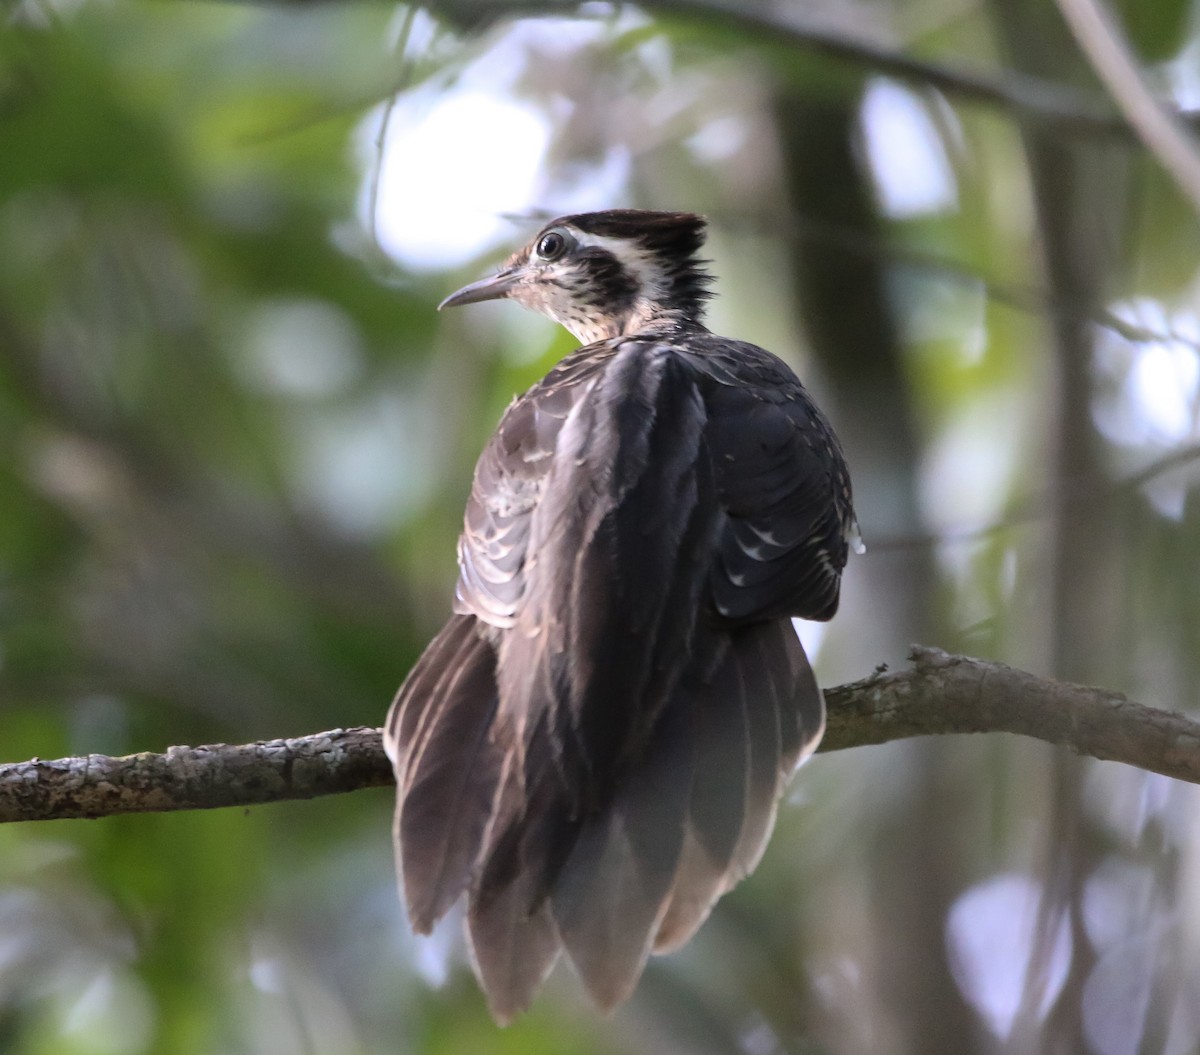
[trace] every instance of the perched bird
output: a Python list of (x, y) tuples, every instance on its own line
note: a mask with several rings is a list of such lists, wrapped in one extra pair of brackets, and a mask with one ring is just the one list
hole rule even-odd
[(701, 322), (708, 277), (698, 256), (706, 221), (689, 213), (616, 210), (563, 217), (547, 225), (494, 275), (451, 294), (441, 308), (506, 297), (558, 321), (584, 344), (510, 406), (477, 463), (459, 547), (454, 613), (417, 662), (389, 711), (384, 740), (398, 783), (395, 833), (398, 867), (411, 925), (424, 934), (465, 894), (467, 931), (475, 970), (495, 1019), (504, 1024), (527, 1007), (562, 951), (596, 1003), (608, 1010), (631, 994), (650, 953), (674, 950), (693, 936), (717, 899), (753, 870), (763, 852), (786, 781), (823, 735), (824, 701), (790, 618), (826, 620), (834, 615), (854, 519), (847, 466), (831, 426), (788, 366), (759, 347), (713, 335)]

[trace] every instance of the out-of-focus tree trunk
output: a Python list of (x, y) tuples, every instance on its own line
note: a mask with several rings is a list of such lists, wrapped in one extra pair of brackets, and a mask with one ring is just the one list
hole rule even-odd
[[(1099, 438), (1092, 421), (1094, 328), (1087, 320), (1095, 316), (1111, 286), (1121, 232), (1114, 229), (1115, 219), (1125, 215), (1124, 152), (1027, 128), (1024, 135), (1044, 283), (1055, 301), (1075, 308), (1048, 321), (1056, 390), (1047, 427), (1049, 489), (1062, 495), (1105, 477)], [(1043, 856), (1045, 892), (1023, 1011), (1014, 1032), (1012, 1049), (1030, 1055), (1072, 1055), (1087, 1051), (1081, 1012), (1083, 988), (1095, 960), (1082, 921), (1082, 890), (1100, 854), (1098, 838), (1080, 808), (1086, 763), (1061, 749), (1054, 756)], [(1111, 503), (1098, 499), (1087, 504), (1057, 503), (1047, 523), (1044, 582), (1048, 584), (1045, 635), (1048, 672), (1065, 679), (1123, 687), (1117, 605), (1120, 560)], [(991, 6), (1001, 44), (1014, 68), (1081, 84), (1092, 83), (1090, 72), (1053, 6), (1036, 0), (993, 0)], [(1073, 953), (1065, 987), (1046, 1021), (1039, 1023), (1040, 990), (1052, 940), (1064, 916), (1070, 923)]]
[[(815, 96), (805, 85), (781, 87), (776, 109), (784, 158), (785, 193), (799, 233), (791, 242), (796, 304), (819, 370), (831, 390), (837, 425), (854, 472), (860, 517), (869, 535), (911, 536), (921, 533), (917, 488), (919, 441), (898, 327), (888, 300), (884, 262), (860, 247), (883, 242), (885, 235), (859, 143), (858, 94)], [(913, 774), (891, 815), (873, 830), (871, 874), (880, 880), (871, 889), (870, 926), (875, 948), (864, 951), (874, 962), (859, 964), (880, 1019), (864, 1032), (885, 1050), (923, 1055), (963, 1055), (973, 1050), (978, 1027), (956, 989), (948, 967), (943, 936), (946, 912), (961, 883), (954, 864), (953, 794), (947, 794), (946, 744), (925, 741), (902, 746), (889, 758)], [(875, 624), (876, 639), (862, 642), (864, 660), (901, 655), (910, 641), (933, 639), (935, 617), (931, 604), (935, 571), (929, 549), (865, 559), (858, 580), (872, 596), (887, 597), (893, 622)], [(849, 1051), (855, 1033), (836, 1027), (826, 1037), (832, 1051)]]

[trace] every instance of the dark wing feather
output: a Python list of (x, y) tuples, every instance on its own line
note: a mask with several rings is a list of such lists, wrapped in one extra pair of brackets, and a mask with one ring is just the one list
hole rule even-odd
[(427, 934), (463, 892), (470, 880), (492, 812), (504, 754), (492, 735), (492, 722), (498, 705), (494, 649), (477, 632), (474, 617), (453, 617), (429, 646), (402, 687), (390, 711), (385, 730), (385, 743), (396, 770), (398, 789), (395, 828), (398, 868), (413, 929)]
[[(499, 644), (500, 722), (524, 748), (486, 841), (480, 878), (472, 897), (470, 924), (477, 963), (507, 963), (519, 929), (539, 922), (548, 897), (559, 938), (597, 1001), (609, 1007), (629, 992), (640, 973), (675, 879), (693, 773), (691, 701), (682, 679), (693, 658), (691, 643), (707, 585), (705, 571), (721, 522), (704, 436), (705, 417), (694, 374), (670, 352), (626, 341), (601, 369), (572, 390), (577, 399), (563, 422), (530, 525), (521, 604)], [(514, 1006), (528, 998), (522, 984), (503, 1001)]]
[(393, 764), (399, 789), (403, 790), (408, 762), (416, 747), (427, 735), (430, 712), (435, 710), (438, 682), (451, 671), (453, 657), (473, 631), (474, 619), (451, 619), (424, 650), (401, 687), (389, 709), (384, 727), (383, 746)]
[[(704, 436), (706, 417), (693, 373), (665, 349), (648, 351), (633, 344), (616, 357), (588, 404), (595, 418), (565, 464), (577, 475), (572, 489), (604, 487), (599, 530), (583, 532), (584, 544), (574, 558), (567, 605), (550, 593), (546, 610), (568, 612), (568, 653), (577, 665), (565, 671), (569, 694), (565, 701), (578, 735), (578, 755), (563, 751), (568, 772), (580, 769), (592, 782), (579, 804), (583, 819), (578, 837), (552, 893), (554, 916), (565, 949), (598, 1005), (610, 1008), (627, 996), (638, 979), (664, 915), (677, 874), (696, 764), (694, 694), (686, 675), (696, 661), (695, 638), (706, 585), (705, 570), (721, 523)], [(538, 657), (544, 664), (562, 661), (549, 649)], [(545, 584), (552, 591), (564, 582), (561, 573)]]
[(594, 1001), (608, 1011), (630, 995), (643, 969), (668, 904), (680, 860), (687, 809), (695, 772), (691, 695), (680, 687), (655, 729), (647, 751), (621, 781), (608, 808), (586, 819), (552, 895), (553, 914), (564, 948)]
[(548, 744), (543, 736), (519, 751), (512, 741), (505, 763), (505, 770), (483, 864), (470, 893), (467, 916), (467, 933), (475, 969), (494, 1018), (503, 1025), (527, 1008), (559, 955), (560, 943), (543, 886), (548, 857), (565, 855), (556, 827), (561, 827), (559, 816), (553, 812), (554, 795), (527, 778), (521, 766), (553, 770)]
[(739, 634), (734, 647), (739, 656), (747, 703), (749, 758), (745, 820), (731, 863), (727, 890), (756, 869), (773, 827), (778, 802), (796, 766), (816, 748), (824, 732), (825, 716), (823, 696), (816, 683), (802, 646), (789, 622), (777, 621), (754, 628), (751, 634)]
[(690, 654), (689, 646), (706, 588), (704, 568), (719, 529), (720, 516), (703, 439), (705, 414), (692, 373), (668, 350), (627, 341), (577, 403), (564, 425), (530, 533), (531, 560), (526, 567), (524, 600), (516, 621), (500, 646), (501, 708), (519, 710), (533, 723), (546, 716), (574, 815), (595, 811), (606, 804), (616, 773), (641, 755)]
[(773, 355), (752, 345), (709, 337), (689, 344), (699, 352), (692, 359), (705, 377), (704, 395), (710, 422), (707, 437), (714, 461), (720, 498), (730, 518), (716, 554), (711, 580), (713, 600), (719, 613), (738, 622), (784, 616), (830, 619), (837, 609), (841, 573), (847, 558), (847, 538), (854, 526), (849, 477), (839, 443), (825, 418), (790, 369)]
[(496, 627), (510, 627), (524, 594), (526, 561), (531, 551), (529, 534), (566, 419), (611, 357), (612, 350), (594, 347), (565, 358), (542, 381), (511, 405), (478, 460), (458, 548), (460, 576), (456, 590), (455, 611), (474, 615)]
[(666, 952), (685, 944), (704, 921), (716, 900), (752, 871), (759, 860), (773, 826), (778, 800), (796, 765), (818, 745), (824, 726), (824, 703), (803, 650), (788, 620), (777, 620), (734, 630), (721, 649), (719, 642), (712, 642), (712, 654), (720, 657), (712, 672), (692, 693), (696, 731), (696, 778), (691, 787), (683, 852), (666, 913), (655, 938), (655, 952)]

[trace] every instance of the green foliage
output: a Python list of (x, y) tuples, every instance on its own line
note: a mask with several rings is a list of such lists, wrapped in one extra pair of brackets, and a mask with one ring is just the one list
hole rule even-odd
[(1138, 55), (1148, 62), (1165, 61), (1177, 57), (1190, 42), (1189, 33), (1195, 10), (1190, 0), (1158, 0), (1148, 3), (1137, 0), (1121, 0), (1115, 7), (1124, 30)]

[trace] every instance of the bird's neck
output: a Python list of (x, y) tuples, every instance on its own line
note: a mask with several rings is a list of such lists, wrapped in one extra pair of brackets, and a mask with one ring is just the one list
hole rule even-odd
[(602, 314), (588, 313), (572, 318), (557, 319), (584, 345), (620, 337), (645, 336), (673, 333), (685, 330), (703, 329), (702, 323), (691, 312), (671, 308), (660, 303), (639, 299), (623, 312)]

